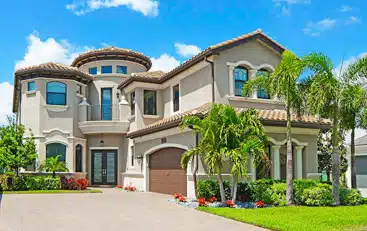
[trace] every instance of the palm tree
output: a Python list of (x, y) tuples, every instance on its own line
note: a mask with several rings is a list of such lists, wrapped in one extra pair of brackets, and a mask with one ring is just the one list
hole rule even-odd
[(292, 135), (291, 116), (294, 111), (298, 115), (303, 114), (304, 108), (304, 94), (299, 83), (303, 69), (302, 60), (300, 59), (290, 51), (285, 51), (282, 56), (282, 59), (280, 63), (272, 74), (264, 74), (248, 81), (244, 86), (244, 90), (243, 92), (244, 96), (248, 96), (254, 89), (263, 89), (267, 91), (270, 96), (273, 96), (285, 103), (287, 119), (287, 184), (286, 199), (289, 204), (293, 204), (293, 169), (292, 146)]
[(66, 166), (66, 162), (62, 161), (61, 161), (58, 159), (62, 156), (60, 155), (55, 156), (57, 157), (50, 157), (45, 160), (40, 166), (40, 170), (44, 170), (47, 172), (52, 172), (52, 175), (55, 179), (56, 175), (56, 172), (67, 172), (69, 171), (67, 167)]
[(357, 99), (361, 93), (359, 87), (355, 88), (351, 86), (361, 80), (362, 76), (362, 72), (367, 68), (367, 60), (365, 59), (353, 64), (345, 70), (341, 70), (339, 77), (333, 71), (333, 65), (330, 59), (325, 55), (318, 53), (312, 53), (306, 56), (305, 56), (303, 60), (306, 68), (311, 72), (308, 80), (307, 95), (308, 107), (311, 112), (325, 118), (329, 118), (332, 122), (332, 143), (333, 147), (332, 154), (332, 179), (334, 203), (336, 205), (340, 205), (339, 189), (340, 165), (339, 146), (338, 148), (339, 138), (339, 130), (340, 124), (344, 124), (347, 120), (345, 117), (346, 111), (354, 107), (352, 102), (349, 102), (349, 99)]

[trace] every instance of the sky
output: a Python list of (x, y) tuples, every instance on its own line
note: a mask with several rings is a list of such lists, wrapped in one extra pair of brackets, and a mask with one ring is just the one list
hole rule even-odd
[(362, 10), (367, 8), (367, 1), (361, 0), (223, 0), (61, 0), (54, 1), (46, 0), (2, 0), (0, 10), (0, 27), (2, 31), (0, 38), (0, 123), (4, 122), (7, 114), (11, 113), (14, 71), (19, 68), (51, 61), (68, 64), (79, 54), (88, 50), (109, 46), (114, 46), (132, 49), (143, 53), (151, 58), (153, 63), (153, 70), (161, 70), (168, 71), (209, 46), (253, 31), (260, 28), (268, 35), (290, 50), (301, 56), (313, 51), (322, 52), (332, 59), (337, 70), (342, 60), (347, 64), (367, 53), (366, 39), (367, 31), (365, 19), (367, 20), (367, 12)]

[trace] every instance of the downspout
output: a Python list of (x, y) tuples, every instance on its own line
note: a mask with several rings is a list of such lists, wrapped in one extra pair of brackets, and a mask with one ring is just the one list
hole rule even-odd
[(212, 103), (216, 102), (215, 101), (215, 84), (214, 86), (215, 82), (214, 67), (214, 62), (209, 60), (208, 61), (208, 57), (205, 57), (205, 61), (208, 63), (210, 63), (211, 67), (211, 77), (212, 93)]

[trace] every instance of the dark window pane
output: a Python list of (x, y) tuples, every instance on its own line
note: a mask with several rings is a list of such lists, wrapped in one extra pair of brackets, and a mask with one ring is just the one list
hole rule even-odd
[(36, 90), (35, 83), (34, 81), (30, 81), (32, 82), (28, 82), (28, 89), (26, 90), (31, 91), (32, 91)]
[(134, 164), (135, 160), (135, 153), (134, 146), (131, 146), (131, 166), (133, 167), (135, 163)]
[(82, 166), (82, 147), (79, 143), (76, 147), (75, 164), (76, 164), (75, 171), (77, 172), (81, 172), (83, 171)]
[(78, 94), (82, 94), (82, 86), (81, 85), (77, 85), (77, 92)]
[(112, 88), (102, 88), (101, 90), (102, 106), (101, 104), (102, 110), (102, 116), (101, 114), (102, 120), (112, 120)]
[(247, 82), (248, 78), (248, 71), (246, 68), (242, 67), (236, 67), (234, 70), (235, 88), (235, 96), (242, 96), (243, 89), (243, 85)]
[(98, 74), (97, 73), (97, 67), (91, 67), (93, 68), (89, 68), (89, 74), (94, 75)]
[(47, 104), (52, 105), (66, 105), (66, 84), (59, 82), (50, 82), (48, 83), (47, 84)]
[(66, 146), (64, 144), (56, 143), (46, 144), (46, 158), (55, 157), (59, 155), (60, 155), (59, 161), (64, 161), (65, 163), (66, 157)]
[(179, 85), (175, 85), (173, 88), (173, 110), (174, 112), (178, 111), (180, 106), (179, 103), (180, 92), (179, 91)]
[(125, 74), (127, 74), (127, 67), (125, 66), (117, 66), (116, 69), (116, 73)]
[(112, 66), (102, 66), (101, 69), (101, 73), (104, 74), (112, 73)]
[[(270, 95), (268, 93), (266, 89), (259, 88), (257, 92), (257, 98), (266, 99), (270, 99)], [(259, 69), (261, 70), (257, 71), (256, 75), (259, 76), (265, 76), (265, 77), (269, 75), (269, 72), (264, 69)]]
[(157, 114), (156, 107), (156, 91), (146, 90), (144, 90), (144, 114), (147, 115), (155, 115)]
[(131, 97), (130, 101), (131, 99), (130, 103), (131, 109), (131, 115), (135, 115), (135, 92), (132, 92), (130, 96)]

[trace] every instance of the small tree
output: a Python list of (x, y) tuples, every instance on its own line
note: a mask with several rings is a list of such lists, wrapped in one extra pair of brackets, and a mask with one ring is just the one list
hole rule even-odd
[(52, 172), (52, 175), (55, 179), (56, 175), (56, 172), (68, 172), (68, 169), (66, 165), (66, 163), (67, 162), (61, 161), (58, 159), (62, 156), (60, 155), (55, 156), (57, 157), (50, 157), (45, 160), (40, 166), (40, 170), (44, 170), (47, 172)]
[(25, 168), (31, 165), (35, 162), (37, 155), (36, 150), (36, 146), (34, 140), (33, 134), (29, 131), (30, 135), (25, 138), (25, 127), (20, 124), (16, 124), (14, 120), (10, 117), (8, 117), (8, 124), (0, 128), (0, 167), (4, 168), (8, 168), (16, 173), (17, 176), (19, 176), (19, 172), (21, 168)]

